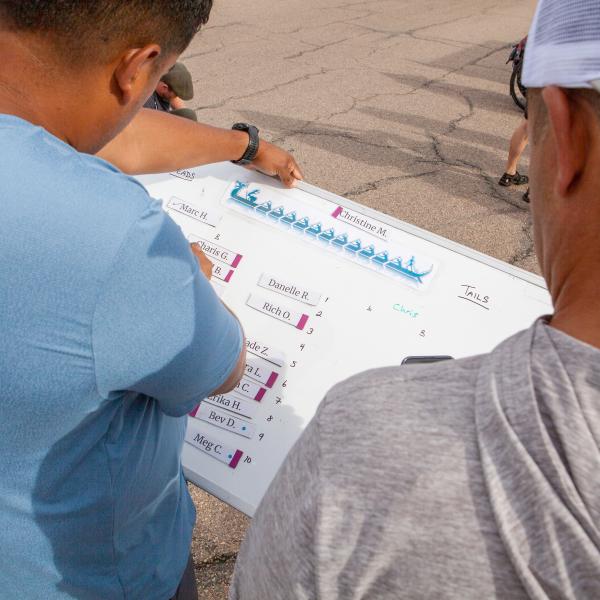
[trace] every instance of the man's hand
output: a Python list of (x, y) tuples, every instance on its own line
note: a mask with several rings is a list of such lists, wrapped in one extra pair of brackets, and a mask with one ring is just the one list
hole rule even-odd
[(212, 278), (213, 264), (200, 247), (197, 243), (193, 243), (189, 246), (191, 246), (192, 251), (198, 260), (201, 270), (208, 280)]
[(297, 180), (302, 180), (303, 176), (298, 165), (292, 155), (286, 151), (262, 139), (261, 139), (256, 157), (248, 168), (257, 170), (267, 175), (278, 177), (286, 187), (293, 187)]

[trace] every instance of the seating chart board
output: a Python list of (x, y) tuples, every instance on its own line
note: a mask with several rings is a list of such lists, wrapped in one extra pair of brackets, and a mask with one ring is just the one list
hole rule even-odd
[[(541, 278), (305, 183), (289, 191), (270, 178), (228, 163), (139, 178), (181, 228), (190, 242), (198, 242), (214, 263), (213, 286), (220, 297), (237, 314), (246, 332), (248, 356), (245, 376), (232, 393), (204, 399), (190, 416), (183, 453), (184, 472), (190, 481), (251, 516), (286, 455), (316, 411), (326, 392), (337, 382), (367, 369), (400, 364), (408, 356), (447, 355), (458, 358), (488, 351), (511, 334), (529, 326), (538, 316), (552, 312), (549, 295)], [(341, 423), (340, 427), (360, 427), (360, 423)], [(390, 418), (402, 419), (401, 411)]]

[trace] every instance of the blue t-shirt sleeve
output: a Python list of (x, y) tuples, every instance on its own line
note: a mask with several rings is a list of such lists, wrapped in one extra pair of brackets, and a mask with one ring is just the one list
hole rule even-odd
[(208, 281), (199, 271), (199, 265), (180, 229), (157, 203), (152, 202), (144, 213), (130, 228), (101, 287), (95, 311), (92, 334), (97, 386), (100, 394), (107, 398), (111, 393), (131, 390), (156, 398), (165, 413), (175, 416), (183, 415), (224, 382), (235, 367), (240, 355), (243, 337), (238, 321), (221, 303)]

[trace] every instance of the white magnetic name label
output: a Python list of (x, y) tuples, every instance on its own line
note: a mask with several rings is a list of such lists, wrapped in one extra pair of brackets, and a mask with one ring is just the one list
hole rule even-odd
[(300, 330), (304, 329), (308, 320), (309, 316), (300, 311), (292, 310), (278, 302), (274, 302), (254, 294), (251, 294), (246, 303), (250, 307), (272, 317), (280, 320)]
[(204, 253), (208, 256), (216, 259), (234, 268), (236, 268), (242, 260), (243, 256), (239, 254), (205, 239), (194, 236), (189, 237), (193, 242), (198, 244)]
[(214, 263), (212, 271), (212, 276), (226, 283), (230, 281), (235, 271), (231, 268)]
[(317, 305), (321, 297), (320, 293), (274, 275), (267, 273), (263, 273), (258, 282), (259, 286), (276, 292), (299, 301), (306, 304), (313, 306)]
[(388, 225), (382, 222), (346, 208), (338, 206), (332, 214), (333, 217), (350, 225), (377, 237), (385, 240), (389, 240), (391, 227)]
[(255, 416), (260, 407), (259, 403), (245, 400), (234, 394), (224, 394), (210, 397), (204, 400), (204, 401), (237, 414), (246, 418), (251, 418)]
[(237, 434), (247, 438), (252, 438), (255, 431), (255, 425), (243, 420), (232, 414), (221, 410), (207, 403), (202, 402), (199, 407), (195, 415), (196, 418), (208, 423)]
[(215, 438), (194, 430), (192, 427), (188, 427), (185, 436), (185, 441), (202, 452), (216, 459), (234, 469), (238, 466), (239, 462), (243, 455), (241, 450), (232, 448), (224, 444)]
[(245, 372), (248, 377), (257, 381), (269, 388), (272, 388), (279, 376), (278, 372), (273, 370), (273, 364), (262, 358), (249, 354), (247, 357)]
[(259, 384), (251, 380), (244, 376), (237, 385), (233, 391), (241, 395), (259, 402), (262, 400), (267, 390)]
[(222, 216), (219, 212), (202, 207), (199, 207), (174, 196), (169, 201), (167, 207), (171, 210), (173, 210), (212, 227), (216, 227), (220, 221)]
[(246, 337), (246, 346), (248, 352), (280, 367), (283, 367), (285, 363), (285, 356), (281, 351), (252, 337)]

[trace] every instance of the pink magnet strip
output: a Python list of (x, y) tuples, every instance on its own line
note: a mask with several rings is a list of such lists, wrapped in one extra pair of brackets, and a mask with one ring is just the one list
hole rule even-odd
[(266, 389), (261, 387), (257, 393), (255, 397), (255, 400), (260, 402), (264, 396), (266, 392)]
[(189, 414), (189, 416), (194, 417), (195, 417), (200, 405), (197, 405)]
[(268, 388), (272, 388), (279, 375), (278, 374), (277, 372), (272, 372), (265, 384)]
[(243, 256), (238, 254), (234, 259), (232, 262), (231, 266), (234, 268), (236, 268), (242, 260)]
[(243, 455), (243, 453), (241, 450), (237, 450), (235, 453), (233, 458), (229, 464), (229, 465), (232, 469), (236, 468), (240, 460)]
[(303, 314), (300, 319), (297, 325), (296, 326), (297, 329), (302, 330), (303, 330), (305, 326), (308, 321), (309, 316), (305, 314)]
[(334, 218), (338, 218), (341, 214), (343, 212), (343, 208), (340, 206), (336, 208), (332, 214), (333, 219)]

